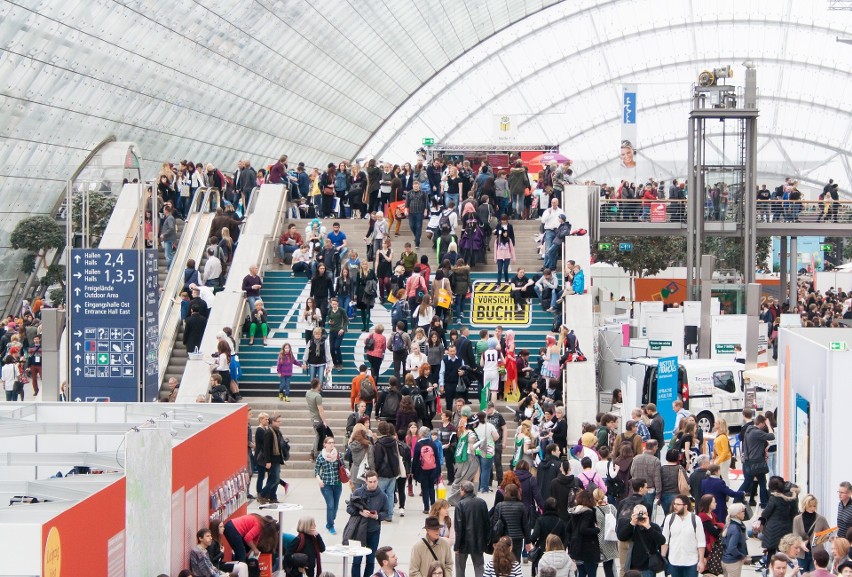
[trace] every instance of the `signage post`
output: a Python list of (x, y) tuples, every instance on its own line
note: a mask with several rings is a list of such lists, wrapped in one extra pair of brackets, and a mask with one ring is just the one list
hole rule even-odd
[(139, 298), (140, 294), (139, 271), (139, 251), (131, 249), (72, 249), (70, 262), (71, 278), (69, 299), (70, 339), (71, 344), (69, 381), (70, 395), (73, 400), (92, 401), (136, 402), (139, 398)]
[(143, 367), (143, 392), (141, 401), (157, 401), (159, 386), (158, 356), (159, 346), (159, 286), (158, 253), (157, 249), (145, 249), (144, 254), (144, 284), (142, 288), (141, 300), (143, 309), (142, 334), (142, 339), (144, 351)]

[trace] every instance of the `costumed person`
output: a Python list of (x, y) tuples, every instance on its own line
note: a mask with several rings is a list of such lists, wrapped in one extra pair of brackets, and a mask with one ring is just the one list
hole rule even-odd
[[(506, 378), (504, 392), (504, 399), (508, 402), (517, 402), (520, 397), (520, 393), (518, 385), (518, 374), (517, 359), (515, 353), (515, 335), (513, 330), (506, 331), (506, 349), (504, 352), (505, 360)], [(518, 398), (513, 398), (513, 392), (516, 397)]]
[(322, 249), (327, 230), (326, 229), (318, 218), (313, 218), (308, 224), (305, 229), (305, 242), (311, 247), (312, 253)]
[(487, 340), (487, 349), (482, 353), (480, 363), (483, 373), (483, 385), (480, 392), (480, 411), (485, 410), (489, 394), (491, 395), (492, 402), (496, 402), (497, 393), (499, 389), (499, 363), (503, 358), (498, 349), (499, 342), (497, 338), (492, 337)]

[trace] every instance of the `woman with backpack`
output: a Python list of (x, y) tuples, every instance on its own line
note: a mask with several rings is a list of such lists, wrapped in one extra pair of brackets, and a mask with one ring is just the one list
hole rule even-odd
[[(598, 536), (598, 543), (601, 553), (601, 561), (603, 565), (604, 573), (605, 577), (614, 577), (614, 573), (613, 569), (614, 561), (618, 556), (618, 540), (615, 534), (616, 528), (617, 511), (615, 506), (608, 501), (607, 494), (596, 488), (593, 492), (593, 496), (596, 503), (595, 512), (597, 525), (600, 529)], [(610, 519), (609, 526), (606, 519)]]
[(588, 490), (582, 490), (577, 493), (575, 500), (575, 506), (569, 510), (570, 520), (569, 525), (571, 529), (569, 550), (572, 558), (576, 562), (578, 570), (578, 577), (594, 577), (597, 572), (597, 567), (601, 557), (601, 550), (599, 544), (598, 536), (602, 529), (597, 525), (596, 510), (596, 503), (592, 492)]
[(418, 434), (419, 438), (414, 446), (412, 460), (412, 476), (421, 486), (423, 509), (423, 513), (428, 515), (430, 510), (436, 499), (435, 494), (435, 486), (441, 473), (440, 460), (431, 437), (431, 430), (424, 426), (419, 429)]

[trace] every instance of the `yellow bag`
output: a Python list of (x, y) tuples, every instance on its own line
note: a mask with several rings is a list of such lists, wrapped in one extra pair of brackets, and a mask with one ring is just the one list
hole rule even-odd
[(452, 295), (449, 290), (443, 288), (438, 289), (438, 294), (436, 304), (438, 307), (446, 309), (450, 308), (452, 301)]
[(436, 499), (446, 499), (446, 488), (441, 477), (439, 479), (436, 492)]
[(389, 292), (388, 291), (387, 300), (387, 301), (391, 303), (392, 304), (396, 303), (398, 299), (397, 298), (393, 293)]

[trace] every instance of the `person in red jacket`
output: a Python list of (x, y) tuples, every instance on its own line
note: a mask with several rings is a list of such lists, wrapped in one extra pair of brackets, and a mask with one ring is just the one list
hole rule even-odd
[(255, 555), (272, 552), (276, 547), (278, 539), (278, 525), (271, 517), (254, 514), (250, 514), (228, 520), (225, 524), (224, 534), (233, 552), (233, 560), (245, 562), (247, 558), (247, 549), (251, 550)]

